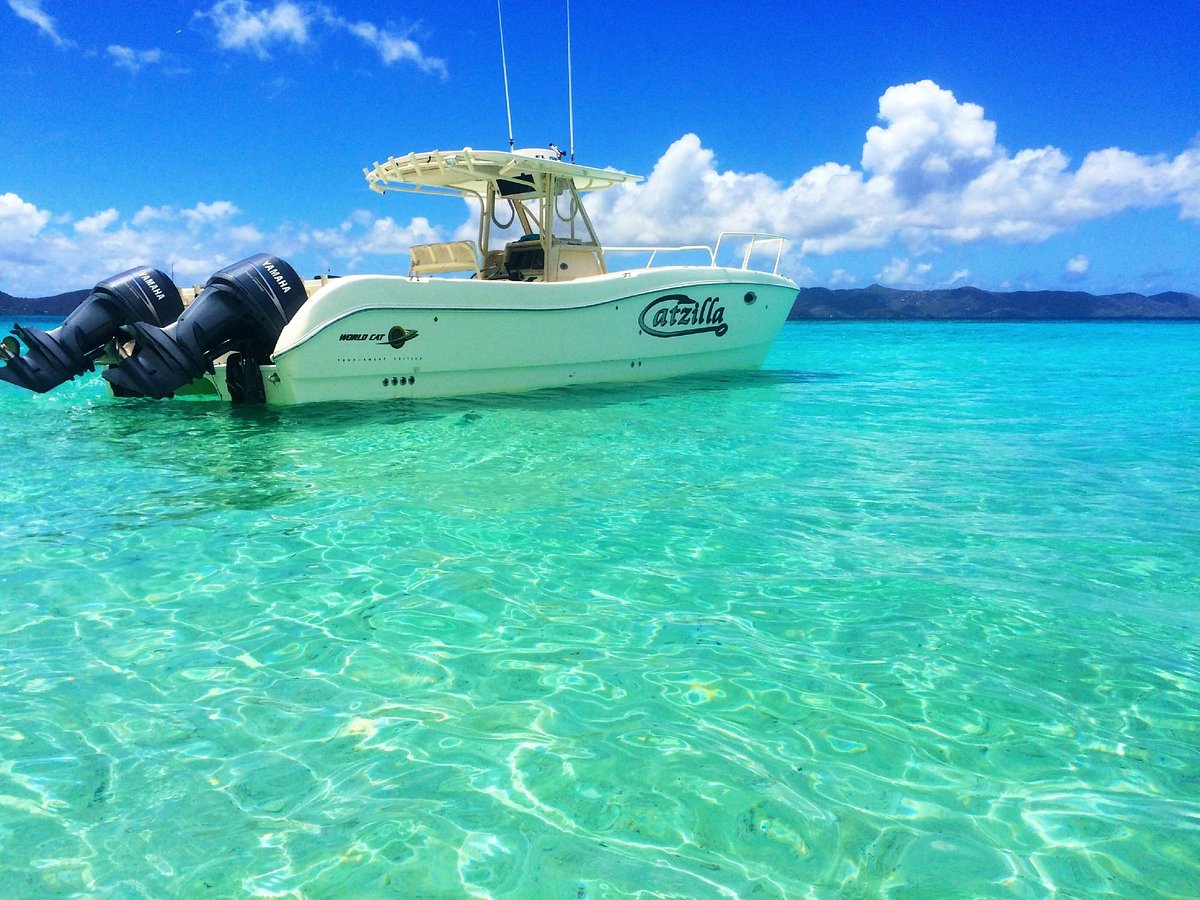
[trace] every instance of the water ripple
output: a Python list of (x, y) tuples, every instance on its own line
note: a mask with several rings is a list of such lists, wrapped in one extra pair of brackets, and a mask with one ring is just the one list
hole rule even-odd
[(1200, 877), (1200, 659), (1196, 594), (1199, 341), (1194, 327), (889, 325), (789, 326), (762, 374), (418, 404), (234, 410), (203, 402), (156, 404), (98, 398), (88, 378), (34, 399), (0, 386), (11, 469), (0, 566), (0, 895), (563, 896), (1190, 895)]

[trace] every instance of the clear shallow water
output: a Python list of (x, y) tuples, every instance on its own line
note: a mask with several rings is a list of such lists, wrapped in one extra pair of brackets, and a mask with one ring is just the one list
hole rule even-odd
[(148, 403), (108, 398), (94, 375), (37, 398), (0, 384), (5, 447), (0, 567), (0, 895), (521, 896), (977, 896), (1194, 895), (1200, 882), (1200, 464), (1200, 325), (1142, 325), (788, 324), (762, 373), (450, 402), (244, 411), (202, 402)]

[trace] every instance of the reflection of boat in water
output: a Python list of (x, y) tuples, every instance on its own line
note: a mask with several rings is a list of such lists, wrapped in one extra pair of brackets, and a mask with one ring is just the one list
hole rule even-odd
[[(285, 261), (262, 254), (220, 270), (203, 289), (180, 291), (157, 269), (135, 269), (98, 284), (86, 301), (53, 333), (15, 326), (25, 350), (10, 336), (0, 348), (0, 378), (42, 392), (100, 363), (115, 394), (159, 398), (202, 387), (226, 400), (275, 404), (512, 392), (583, 383), (635, 381), (759, 367), (784, 322), (798, 288), (777, 273), (783, 238), (773, 235), (723, 233), (714, 247), (644, 248), (641, 268), (612, 271), (611, 258), (640, 248), (604, 248), (581, 201), (584, 193), (636, 180), (636, 176), (564, 162), (556, 151), (463, 151), (416, 153), (377, 164), (365, 172), (370, 188), (476, 199), (479, 206), (478, 238), (412, 246), (409, 275), (359, 275), (302, 281)], [(666, 256), (691, 253), (696, 265), (655, 265)], [(753, 260), (764, 256), (770, 267), (751, 268)]]

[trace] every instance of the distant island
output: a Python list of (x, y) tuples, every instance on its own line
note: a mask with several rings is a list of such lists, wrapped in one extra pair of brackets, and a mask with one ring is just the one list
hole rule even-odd
[[(1106, 320), (1126, 321), (1200, 320), (1200, 296), (1178, 292), (1165, 292), (1149, 296), (1133, 293), (1095, 295), (1083, 292), (1045, 291), (995, 292), (969, 287), (914, 292), (875, 285), (866, 288), (836, 289), (817, 287), (801, 288), (789, 316), (789, 320), (941, 320), (1028, 321)], [(85, 289), (41, 298), (17, 298), (0, 291), (0, 317), (29, 316), (66, 317), (89, 293)]]
[(35, 316), (64, 317), (76, 308), (89, 294), (89, 290), (77, 290), (48, 297), (36, 298), (19, 298), (0, 291), (0, 316)]
[(1179, 292), (1165, 292), (1149, 296), (1133, 293), (1095, 295), (1083, 292), (1044, 291), (994, 292), (971, 287), (923, 291), (898, 290), (874, 284), (866, 288), (854, 289), (802, 288), (789, 314), (789, 320), (972, 320), (995, 321), (1069, 321), (1092, 320), (1129, 321), (1200, 320), (1200, 296)]

